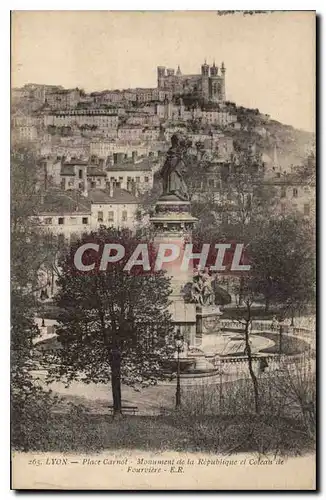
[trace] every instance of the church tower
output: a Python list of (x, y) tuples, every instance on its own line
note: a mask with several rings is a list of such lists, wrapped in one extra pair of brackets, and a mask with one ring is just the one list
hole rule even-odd
[(162, 66), (158, 66), (157, 69), (157, 85), (159, 89), (161, 89), (165, 88), (165, 74), (166, 68)]
[(221, 67), (221, 75), (222, 79), (221, 84), (221, 94), (220, 98), (223, 102), (224, 101), (226, 100), (225, 83), (225, 77), (226, 69), (224, 65), (224, 62), (222, 62)]
[(220, 93), (221, 87), (220, 78), (218, 75), (218, 68), (215, 64), (215, 60), (213, 64), (213, 65), (210, 69), (209, 90), (209, 94), (210, 100), (214, 102), (218, 102), (220, 99)]
[(213, 63), (213, 65), (210, 69), (210, 75), (211, 77), (215, 77), (218, 76), (218, 68), (215, 64), (215, 60)]
[(206, 59), (205, 62), (201, 67), (201, 80), (202, 96), (203, 98), (208, 100), (209, 98), (209, 66), (206, 62)]

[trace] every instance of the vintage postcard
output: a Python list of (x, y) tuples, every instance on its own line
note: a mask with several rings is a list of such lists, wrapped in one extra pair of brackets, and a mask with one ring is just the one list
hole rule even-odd
[(315, 103), (316, 15), (314, 11), (13, 11), (11, 18), (11, 426), (12, 489), (19, 490), (316, 490), (316, 310), (316, 200)]

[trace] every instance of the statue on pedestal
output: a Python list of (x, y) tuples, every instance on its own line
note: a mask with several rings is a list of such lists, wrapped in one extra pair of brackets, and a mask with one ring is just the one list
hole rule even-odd
[(161, 174), (163, 181), (163, 195), (175, 194), (180, 200), (189, 200), (189, 196), (187, 186), (183, 178), (183, 175), (186, 170), (186, 166), (183, 160), (184, 146), (177, 135), (173, 135), (171, 139), (171, 146), (167, 154), (167, 157), (162, 169)]

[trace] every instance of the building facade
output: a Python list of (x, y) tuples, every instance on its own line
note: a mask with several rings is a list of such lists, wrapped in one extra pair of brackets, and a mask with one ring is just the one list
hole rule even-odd
[(86, 110), (82, 109), (78, 109), (74, 110), (61, 110), (45, 113), (43, 119), (45, 127), (51, 126), (60, 127), (70, 127), (75, 125), (80, 127), (84, 126), (95, 127), (101, 129), (106, 129), (117, 130), (118, 124), (118, 115), (115, 110), (89, 109)]
[(45, 194), (38, 214), (36, 218), (40, 226), (46, 231), (70, 241), (79, 237), (84, 233), (98, 230), (102, 225), (107, 227), (135, 229), (137, 221), (138, 201), (135, 196), (115, 185), (111, 185), (110, 189), (91, 189), (87, 192), (87, 196), (83, 196), (77, 192), (66, 192), (59, 189), (54, 189), (48, 190)]

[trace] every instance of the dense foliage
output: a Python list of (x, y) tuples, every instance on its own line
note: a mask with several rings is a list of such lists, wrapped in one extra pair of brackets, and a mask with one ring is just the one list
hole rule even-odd
[(141, 385), (155, 382), (164, 376), (164, 364), (172, 355), (168, 340), (172, 330), (168, 309), (170, 289), (169, 280), (162, 272), (150, 273), (127, 272), (122, 269), (126, 263), (126, 258), (114, 264), (109, 265), (106, 271), (96, 270), (90, 273), (74, 272), (72, 260), (75, 249), (85, 242), (94, 241), (101, 245), (110, 242), (121, 243), (129, 254), (128, 249), (135, 249), (139, 242), (129, 231), (108, 229), (103, 227), (98, 232), (87, 235), (75, 244), (71, 253), (61, 263), (62, 272), (58, 282), (59, 291), (56, 300), (62, 311), (57, 329), (58, 339), (62, 347), (56, 356), (56, 367), (50, 374), (59, 378), (64, 376), (69, 380), (81, 378), (88, 382), (107, 382), (111, 380), (114, 404), (121, 407), (121, 381), (130, 385)]

